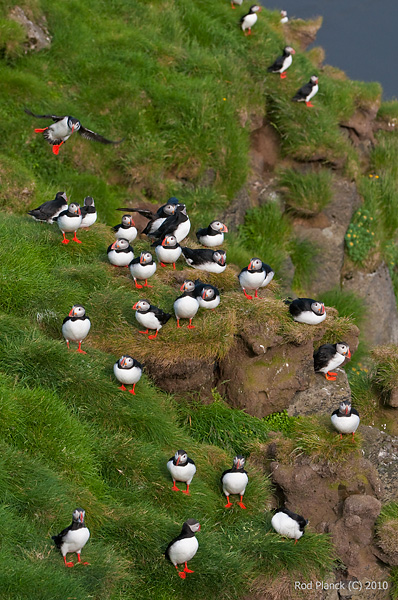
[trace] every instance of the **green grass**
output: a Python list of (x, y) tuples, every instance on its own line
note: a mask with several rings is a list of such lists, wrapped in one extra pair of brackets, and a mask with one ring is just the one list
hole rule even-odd
[(310, 172), (301, 172), (294, 169), (285, 169), (280, 172), (278, 180), (278, 185), (284, 188), (284, 194), (287, 205), (290, 209), (301, 214), (311, 216), (320, 212), (329, 204), (332, 196), (331, 186), (332, 178), (330, 171), (326, 170)]

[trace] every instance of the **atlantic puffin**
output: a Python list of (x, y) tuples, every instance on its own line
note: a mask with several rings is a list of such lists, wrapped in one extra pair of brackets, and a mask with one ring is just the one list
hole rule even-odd
[(282, 55), (278, 57), (272, 65), (268, 67), (267, 71), (273, 73), (279, 73), (281, 79), (286, 79), (286, 70), (291, 66), (292, 62), (292, 57), (295, 53), (295, 50), (291, 46), (286, 46), (283, 51)]
[(301, 323), (304, 323), (313, 325), (318, 324), (324, 321), (326, 317), (326, 313), (324, 304), (313, 299), (305, 298), (298, 298), (292, 301), (286, 301), (289, 305), (289, 310), (294, 320)]
[(199, 229), (196, 233), (197, 241), (202, 245), (210, 248), (222, 245), (224, 241), (224, 233), (228, 233), (228, 229), (226, 225), (217, 220), (214, 220), (209, 224), (207, 228)]
[(109, 262), (114, 266), (123, 267), (128, 267), (131, 262), (134, 258), (134, 252), (127, 239), (119, 238), (112, 244), (108, 246), (107, 250), (107, 254)]
[(289, 19), (288, 18), (287, 11), (285, 10), (281, 10), (280, 13), (281, 18), (280, 21), (281, 24), (285, 24), (287, 23)]
[(119, 360), (115, 362), (113, 369), (116, 379), (122, 384), (119, 389), (126, 391), (125, 385), (132, 385), (133, 387), (127, 391), (135, 396), (135, 389), (136, 383), (141, 379), (143, 367), (136, 359), (128, 355), (123, 355)]
[(25, 113), (36, 118), (52, 119), (54, 122), (53, 124), (41, 129), (35, 129), (35, 133), (42, 133), (47, 142), (53, 146), (53, 153), (58, 156), (60, 146), (65, 143), (76, 130), (83, 138), (99, 142), (103, 144), (119, 144), (124, 140), (112, 141), (82, 126), (79, 120), (70, 116), (38, 115), (25, 108)]
[[(85, 517), (85, 511), (81, 508), (76, 508), (73, 512), (71, 524), (57, 535), (52, 536), (56, 546), (61, 552), (66, 567), (74, 567), (74, 562), (67, 562), (66, 557), (67, 553), (77, 553), (78, 563), (82, 563), (80, 555), (83, 548), (87, 542), (90, 536), (90, 531), (86, 526), (84, 521)], [(84, 562), (83, 565), (87, 565), (90, 563)]]
[(176, 269), (175, 264), (181, 255), (182, 251), (181, 247), (174, 235), (168, 234), (161, 240), (156, 241), (151, 245), (155, 247), (155, 251), (157, 258), (160, 263), (161, 267), (166, 267), (167, 264), (172, 264), (174, 270)]
[(212, 273), (222, 273), (226, 268), (226, 252), (222, 249), (214, 251), (210, 249), (193, 249), (186, 247), (182, 247), (182, 252), (188, 265), (195, 269), (201, 270)]
[(342, 364), (346, 358), (351, 359), (351, 353), (348, 344), (344, 342), (340, 342), (335, 344), (322, 344), (314, 354), (314, 371), (324, 373), (327, 380), (335, 381), (337, 377), (336, 373), (331, 371)]
[[(180, 578), (185, 579), (187, 573), (193, 573), (194, 571), (188, 568), (187, 563), (189, 561), (194, 557), (198, 549), (198, 542), (194, 534), (200, 530), (200, 525), (198, 521), (190, 518), (184, 523), (180, 534), (169, 543), (165, 552), (165, 557), (174, 565), (178, 572)], [(178, 571), (178, 564), (185, 564), (185, 567), (183, 571)]]
[(174, 197), (171, 197), (166, 204), (159, 207), (155, 213), (147, 209), (131, 208), (118, 208), (119, 211), (128, 211), (135, 212), (148, 219), (148, 223), (142, 232), (150, 237), (154, 237), (158, 229), (167, 217), (174, 215), (176, 208), (179, 203), (178, 199)]
[(221, 481), (223, 488), (223, 492), (227, 498), (227, 503), (224, 508), (228, 508), (232, 506), (230, 499), (230, 494), (238, 494), (240, 497), (238, 504), (242, 509), (246, 509), (246, 507), (243, 503), (243, 498), (248, 482), (248, 477), (247, 473), (244, 469), (245, 459), (242, 455), (237, 455), (233, 460), (233, 465), (231, 469), (224, 471), (221, 477)]
[(256, 13), (262, 10), (260, 6), (256, 5), (252, 5), (249, 11), (246, 15), (242, 16), (240, 20), (240, 25), (243, 32), (247, 35), (251, 35), (251, 29), (257, 21), (258, 18)]
[[(147, 283), (148, 278), (150, 278), (156, 271), (157, 266), (153, 259), (151, 252), (141, 252), (140, 256), (136, 258), (130, 262), (129, 267), (130, 271), (135, 283), (135, 287), (139, 289), (143, 287), (154, 287)], [(145, 280), (145, 283), (142, 285), (137, 283), (137, 280)]]
[(195, 295), (195, 283), (189, 280), (185, 280), (180, 289), (184, 293), (176, 299), (174, 303), (174, 310), (177, 321), (177, 328), (181, 327), (179, 323), (180, 319), (185, 318), (189, 319), (188, 329), (192, 329), (196, 327), (192, 324), (192, 320), (195, 316), (199, 308), (199, 303)]
[(148, 335), (148, 339), (155, 339), (157, 336), (160, 329), (167, 323), (171, 316), (171, 314), (165, 312), (156, 306), (151, 305), (147, 300), (139, 300), (131, 307), (136, 311), (135, 316), (137, 321), (146, 328), (146, 331), (139, 331), (143, 334), (148, 334), (148, 330), (156, 330), (155, 335)]
[(67, 209), (63, 211), (57, 216), (52, 219), (56, 221), (63, 235), (63, 239), (61, 243), (68, 244), (70, 240), (66, 239), (65, 233), (74, 232), (74, 236), (72, 240), (79, 244), (82, 243), (76, 236), (76, 232), (80, 227), (82, 220), (81, 209), (79, 205), (72, 202)]
[(186, 490), (181, 490), (184, 494), (189, 495), (189, 486), (196, 472), (196, 467), (194, 461), (190, 459), (184, 450), (178, 450), (173, 457), (170, 458), (166, 465), (172, 477), (173, 483), (172, 491), (180, 491), (176, 485), (176, 481), (182, 482), (186, 483)]
[(112, 228), (114, 232), (117, 239), (122, 239), (120, 238), (126, 239), (129, 243), (133, 242), (136, 238), (138, 233), (133, 219), (131, 215), (125, 214), (122, 218), (121, 224), (116, 225)]
[(305, 102), (308, 107), (313, 107), (313, 105), (310, 101), (316, 94), (318, 91), (318, 76), (312, 76), (309, 82), (300, 88), (292, 99), (293, 101), (300, 102)]
[(359, 426), (360, 420), (359, 414), (356, 409), (352, 409), (350, 400), (346, 400), (340, 403), (339, 408), (334, 411), (331, 416), (331, 421), (336, 430), (340, 433), (340, 439), (342, 439), (342, 434), (348, 434), (352, 433), (352, 439), (354, 442), (354, 436), (355, 432)]
[(88, 228), (96, 222), (97, 218), (97, 212), (95, 206), (94, 199), (90, 196), (84, 197), (84, 204), (81, 208), (82, 221), (79, 228)]
[(70, 349), (69, 341), (78, 342), (78, 347), (77, 352), (84, 354), (87, 354), (81, 348), (81, 343), (87, 336), (91, 327), (91, 322), (85, 311), (84, 307), (80, 305), (74, 305), (70, 311), (67, 317), (64, 318), (62, 326), (62, 333), (64, 338), (65, 338), (68, 350)]
[(175, 209), (175, 213), (164, 220), (157, 230), (154, 236), (152, 236), (161, 241), (168, 234), (175, 236), (178, 243), (179, 243), (188, 236), (191, 224), (187, 213), (185, 204), (178, 204)]
[(62, 212), (68, 210), (68, 200), (65, 192), (58, 192), (53, 200), (45, 202), (35, 209), (28, 211), (28, 214), (33, 217), (36, 221), (45, 222), (52, 224), (55, 217), (56, 217)]
[(215, 309), (220, 303), (220, 293), (217, 287), (212, 285), (203, 283), (199, 280), (195, 280), (195, 294), (201, 308), (210, 309)]
[(276, 511), (271, 520), (271, 524), (275, 531), (281, 535), (295, 540), (295, 545), (305, 532), (305, 528), (308, 523), (308, 521), (301, 516), (285, 508)]
[(251, 290), (255, 290), (255, 298), (258, 298), (258, 288), (265, 287), (270, 283), (274, 276), (274, 272), (268, 264), (262, 262), (261, 259), (255, 257), (250, 260), (248, 267), (242, 269), (238, 276), (239, 282), (243, 290), (245, 296), (249, 299), (253, 299), (253, 296), (248, 295), (246, 292), (247, 289)]

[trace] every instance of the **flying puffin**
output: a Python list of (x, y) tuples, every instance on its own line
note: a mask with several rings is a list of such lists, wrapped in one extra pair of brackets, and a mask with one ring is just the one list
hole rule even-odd
[(93, 199), (90, 195), (84, 198), (84, 204), (81, 208), (82, 221), (79, 228), (88, 228), (96, 222), (97, 218), (97, 213)]
[(57, 216), (52, 219), (56, 221), (63, 235), (63, 239), (61, 243), (68, 244), (70, 240), (66, 239), (65, 233), (74, 232), (74, 236), (72, 240), (79, 244), (82, 243), (76, 236), (76, 232), (79, 228), (81, 224), (82, 220), (81, 209), (79, 205), (72, 202), (67, 209), (63, 211)]
[(271, 524), (275, 531), (281, 535), (295, 540), (295, 545), (305, 532), (305, 528), (308, 523), (308, 521), (301, 516), (285, 508), (276, 511), (271, 520)]
[[(71, 524), (57, 535), (52, 536), (56, 546), (61, 552), (66, 567), (74, 567), (74, 562), (67, 562), (66, 557), (67, 553), (77, 553), (78, 563), (82, 563), (80, 556), (82, 550), (90, 536), (90, 531), (86, 526), (84, 521), (85, 515), (85, 511), (80, 508), (76, 508), (73, 512)], [(90, 563), (84, 562), (84, 566)]]
[(124, 140), (115, 141), (111, 141), (92, 131), (83, 127), (79, 120), (70, 116), (40, 115), (35, 114), (25, 107), (25, 113), (36, 118), (52, 119), (54, 122), (53, 124), (41, 129), (35, 129), (35, 133), (42, 133), (47, 142), (53, 146), (53, 153), (58, 156), (60, 146), (66, 142), (73, 133), (74, 131), (78, 131), (83, 138), (99, 142), (103, 144), (119, 144)]
[(288, 18), (287, 11), (285, 10), (281, 10), (280, 13), (281, 18), (280, 21), (281, 24), (285, 24), (287, 23), (289, 19)]
[(231, 0), (231, 8), (233, 9), (237, 8), (234, 5), (236, 4), (237, 6), (241, 6), (243, 1), (244, 0)]
[(176, 481), (182, 482), (186, 483), (186, 490), (181, 490), (184, 494), (189, 495), (189, 486), (196, 472), (196, 467), (194, 461), (190, 459), (184, 450), (178, 450), (173, 457), (170, 458), (166, 465), (172, 477), (173, 483), (172, 491), (181, 491), (176, 486)]
[(323, 344), (314, 354), (314, 371), (324, 373), (327, 380), (335, 381), (337, 377), (336, 373), (331, 371), (342, 364), (346, 358), (351, 359), (351, 353), (348, 344), (344, 342), (340, 342), (335, 344)]
[(107, 254), (109, 262), (114, 266), (128, 267), (131, 262), (134, 258), (134, 254), (133, 249), (130, 245), (127, 239), (119, 238), (112, 244), (107, 248)]
[(192, 320), (196, 314), (199, 308), (199, 303), (195, 295), (195, 282), (186, 279), (179, 290), (184, 293), (176, 299), (174, 303), (174, 310), (177, 321), (177, 327), (180, 328), (179, 322), (181, 318), (188, 318), (189, 320), (188, 328), (192, 329), (196, 327), (192, 324)]
[(295, 54), (295, 50), (291, 46), (286, 46), (283, 51), (283, 55), (279, 56), (272, 65), (268, 67), (267, 71), (273, 73), (279, 73), (281, 79), (286, 79), (286, 70), (291, 66), (292, 62), (292, 55)]
[(264, 263), (258, 258), (252, 258), (248, 266), (242, 269), (238, 276), (239, 282), (243, 290), (245, 297), (252, 300), (254, 298), (246, 293), (246, 289), (255, 290), (255, 298), (258, 298), (258, 289), (261, 287), (265, 287), (270, 283), (274, 276), (274, 272), (268, 264)]
[[(188, 568), (187, 563), (189, 561), (194, 557), (198, 549), (198, 542), (194, 534), (201, 529), (198, 520), (190, 518), (184, 523), (180, 534), (169, 543), (165, 552), (165, 557), (174, 565), (178, 572), (178, 574), (182, 579), (186, 579), (186, 573), (192, 573), (195, 572)], [(183, 571), (178, 571), (178, 564), (185, 564), (185, 567)]]
[(289, 305), (289, 310), (295, 321), (313, 325), (318, 324), (324, 321), (326, 317), (325, 307), (323, 303), (307, 298), (298, 298), (292, 301), (286, 301)]
[(224, 233), (228, 233), (228, 228), (224, 224), (216, 220), (211, 222), (207, 228), (200, 229), (196, 232), (196, 236), (200, 244), (207, 247), (213, 247), (220, 246), (224, 241)]
[(240, 500), (238, 504), (242, 509), (246, 509), (246, 507), (243, 503), (243, 498), (248, 482), (248, 477), (247, 473), (244, 469), (245, 459), (242, 455), (237, 455), (233, 460), (233, 465), (231, 469), (224, 471), (221, 477), (221, 481), (223, 488), (223, 492), (227, 498), (227, 503), (224, 508), (228, 508), (232, 506), (230, 499), (230, 494), (240, 494)]
[(69, 341), (78, 342), (78, 347), (77, 352), (84, 354), (87, 354), (81, 348), (81, 343), (87, 336), (91, 327), (91, 322), (88, 316), (86, 315), (84, 307), (80, 305), (74, 305), (70, 311), (68, 316), (64, 318), (62, 326), (62, 334), (66, 341), (68, 350), (70, 349)]
[(137, 321), (146, 328), (146, 331), (139, 331), (143, 334), (148, 334), (148, 330), (156, 330), (155, 335), (148, 335), (148, 339), (155, 339), (157, 336), (160, 329), (167, 323), (171, 316), (171, 314), (165, 312), (156, 306), (151, 305), (147, 300), (139, 300), (131, 307), (136, 311), (135, 316)]
[(359, 425), (360, 421), (359, 414), (356, 410), (351, 407), (351, 403), (348, 399), (340, 403), (339, 408), (334, 411), (331, 416), (331, 421), (336, 430), (340, 433), (340, 439), (342, 439), (342, 434), (348, 434), (352, 433), (352, 439), (354, 442), (354, 435)]
[(186, 247), (182, 247), (182, 252), (188, 265), (195, 269), (201, 270), (212, 273), (222, 273), (226, 268), (226, 252), (222, 249), (214, 251), (210, 249), (193, 249)]
[(33, 217), (36, 221), (45, 222), (52, 224), (55, 217), (56, 217), (62, 212), (68, 210), (68, 200), (65, 192), (58, 192), (54, 200), (48, 201), (40, 205), (39, 207), (28, 212), (29, 215)]
[(183, 204), (178, 204), (175, 209), (175, 213), (165, 219), (156, 232), (155, 237), (160, 240), (164, 239), (165, 236), (169, 234), (174, 235), (178, 243), (179, 243), (188, 236), (191, 224), (186, 211), (186, 206)]
[(136, 238), (138, 233), (133, 219), (131, 215), (125, 214), (122, 218), (122, 222), (112, 228), (114, 232), (117, 239), (122, 239), (120, 238), (126, 239), (129, 243), (133, 242)]
[(318, 91), (318, 76), (312, 76), (309, 82), (300, 88), (292, 99), (294, 101), (301, 102), (305, 102), (308, 107), (313, 107), (313, 105), (310, 101), (316, 94)]
[(182, 252), (181, 247), (174, 235), (167, 234), (162, 241), (158, 240), (153, 243), (152, 246), (155, 246), (155, 251), (157, 258), (160, 263), (161, 267), (166, 267), (166, 264), (172, 264), (175, 271), (175, 264), (181, 255)]
[(195, 290), (196, 298), (201, 308), (210, 309), (215, 309), (220, 303), (220, 293), (217, 287), (212, 285), (203, 283), (198, 279), (194, 281), (195, 285)]
[(240, 22), (241, 29), (245, 32), (245, 35), (251, 35), (251, 29), (256, 22), (258, 18), (256, 13), (262, 10), (260, 6), (256, 5), (251, 5), (249, 12), (245, 15), (241, 17)]
[(172, 196), (167, 203), (158, 208), (155, 213), (149, 210), (136, 208), (119, 208), (116, 210), (125, 211), (138, 212), (142, 216), (148, 219), (148, 223), (142, 232), (150, 237), (155, 237), (158, 229), (167, 217), (174, 215), (176, 208), (179, 203), (178, 199)]
[(128, 355), (123, 355), (119, 360), (115, 362), (113, 369), (116, 379), (122, 384), (119, 389), (126, 391), (125, 385), (133, 385), (132, 389), (128, 390), (131, 394), (135, 395), (135, 389), (136, 383), (140, 380), (142, 373), (143, 368), (141, 364), (135, 359)]
[[(148, 252), (141, 252), (140, 256), (136, 258), (130, 262), (129, 267), (130, 271), (135, 283), (135, 287), (139, 289), (143, 287), (154, 287), (147, 283), (147, 279), (155, 273), (157, 266), (153, 259), (152, 254)], [(145, 280), (145, 283), (142, 285), (137, 283), (137, 280)]]

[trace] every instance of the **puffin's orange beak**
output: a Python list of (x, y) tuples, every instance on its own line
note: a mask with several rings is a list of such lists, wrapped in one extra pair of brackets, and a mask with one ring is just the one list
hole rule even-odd
[(111, 249), (113, 250), (118, 247), (118, 242), (116, 241), (111, 245)]
[(185, 288), (185, 282), (181, 285), (180, 290), (181, 291), (183, 291)]
[(166, 239), (165, 237), (161, 244), (163, 246), (168, 245), (168, 241), (167, 243)]
[(80, 521), (83, 522), (83, 513), (81, 513), (80, 516)]
[(222, 254), (221, 259), (220, 261), (222, 266), (225, 264), (225, 256), (223, 255)]
[(180, 456), (178, 456), (176, 464), (177, 467), (180, 461)]
[(123, 367), (124, 367), (126, 363), (126, 358), (125, 360), (124, 356), (120, 362), (120, 366)]
[(226, 233), (228, 233), (228, 229), (224, 224), (221, 230), (221, 232)]
[(349, 360), (351, 357), (351, 353), (349, 349), (348, 351), (348, 355), (347, 356)]
[(73, 317), (74, 315), (74, 308), (72, 308), (71, 311), (70, 311), (68, 316)]
[(137, 309), (137, 306), (139, 302), (138, 300), (133, 306), (132, 309), (135, 310)]
[(205, 288), (202, 292), (201, 296), (204, 300), (205, 299), (207, 294), (207, 290)]

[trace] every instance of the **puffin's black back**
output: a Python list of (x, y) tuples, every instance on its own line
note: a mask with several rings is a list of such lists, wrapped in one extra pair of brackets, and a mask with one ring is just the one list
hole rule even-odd
[(191, 529), (187, 523), (185, 522), (182, 527), (180, 534), (169, 543), (165, 551), (165, 555), (166, 559), (170, 561), (169, 552), (169, 550), (174, 543), (182, 539), (193, 537), (195, 536), (195, 534)]
[(315, 372), (322, 368), (326, 366), (330, 360), (336, 353), (336, 345), (328, 344), (324, 344), (313, 354), (314, 362), (314, 366)]
[(304, 311), (312, 311), (311, 306), (315, 301), (314, 299), (306, 298), (298, 298), (289, 303), (289, 309), (290, 313), (294, 316), (298, 316)]
[(299, 526), (300, 531), (304, 531), (305, 527), (308, 523), (308, 520), (304, 519), (304, 517), (293, 512), (286, 508), (285, 508), (275, 511), (277, 512), (281, 512), (285, 514), (297, 522)]

